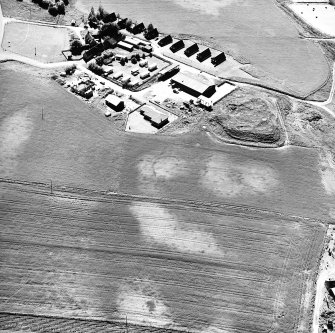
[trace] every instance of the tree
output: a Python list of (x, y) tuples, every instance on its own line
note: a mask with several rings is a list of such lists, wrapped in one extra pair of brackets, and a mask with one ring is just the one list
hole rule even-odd
[(81, 54), (83, 45), (82, 44), (79, 39), (74, 39), (71, 43), (70, 47), (70, 51), (71, 51), (73, 55), (79, 55)]
[(39, 3), (40, 7), (42, 7), (44, 9), (48, 9), (50, 2), (49, 0), (43, 0)]
[(116, 39), (119, 37), (119, 29), (116, 23), (110, 22), (105, 24), (101, 27), (100, 32), (101, 37), (105, 37), (107, 36), (112, 37)]
[(154, 29), (153, 25), (154, 24), (150, 23), (147, 28), (147, 31), (150, 31)]
[(65, 69), (65, 73), (68, 75), (72, 75), (75, 71), (77, 67), (76, 66), (74, 63), (73, 65), (69, 66)]
[(60, 15), (65, 15), (65, 5), (63, 1), (61, 0), (57, 3), (57, 8), (59, 16)]
[(48, 12), (53, 16), (57, 16), (58, 14), (58, 10), (56, 5), (52, 3), (49, 4)]
[(129, 31), (132, 25), (132, 20), (131, 19), (127, 19), (125, 25), (126, 29)]
[(104, 19), (109, 13), (106, 11), (104, 9), (101, 4), (100, 4), (97, 11), (96, 18), (99, 20), (104, 20)]
[(90, 12), (88, 16), (88, 21), (89, 25), (93, 28), (96, 28), (98, 24), (98, 20), (97, 18), (93, 7), (92, 6)]
[(98, 56), (95, 60), (96, 60), (96, 64), (99, 66), (102, 66), (103, 64), (103, 60), (104, 60), (102, 56)]
[(63, 1), (65, 5), (65, 6), (69, 5), (69, 0), (63, 0)]

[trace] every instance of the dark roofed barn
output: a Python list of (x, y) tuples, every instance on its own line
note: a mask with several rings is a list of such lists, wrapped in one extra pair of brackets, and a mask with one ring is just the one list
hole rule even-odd
[(212, 57), (211, 62), (214, 66), (216, 66), (225, 61), (226, 60), (226, 56), (224, 52), (221, 53), (214, 57)]
[(129, 19), (125, 18), (123, 19), (121, 19), (117, 24), (120, 29), (125, 29), (127, 24), (127, 20)]
[(180, 73), (176, 74), (171, 80), (174, 84), (181, 88), (182, 90), (191, 95), (195, 97), (200, 97), (198, 96), (202, 95), (209, 98), (210, 97), (216, 92), (215, 84), (206, 83), (202, 81), (193, 78), (187, 75)]
[(100, 55), (104, 50), (104, 47), (102, 43), (100, 43), (86, 51), (83, 55), (83, 58), (86, 63), (95, 57)]
[(171, 44), (170, 50), (174, 53), (180, 50), (185, 47), (185, 45), (183, 41), (184, 40), (180, 40), (176, 42), (172, 45)]
[(142, 33), (145, 29), (145, 25), (142, 23), (136, 25), (135, 26), (132, 30), (133, 35), (134, 34), (137, 34)]
[(194, 44), (188, 47), (184, 52), (184, 54), (188, 57), (192, 56), (193, 55), (199, 51), (199, 48), (197, 44), (195, 42)]
[(118, 42), (115, 38), (108, 38), (104, 40), (103, 45), (105, 49), (106, 50), (111, 48), (115, 48)]
[(211, 57), (211, 52), (209, 48), (206, 49), (198, 54), (197, 57), (196, 57), (199, 62), (202, 62), (210, 57)]
[(163, 47), (173, 42), (173, 37), (172, 39), (171, 35), (166, 35), (168, 36), (163, 37), (158, 43), (159, 46)]

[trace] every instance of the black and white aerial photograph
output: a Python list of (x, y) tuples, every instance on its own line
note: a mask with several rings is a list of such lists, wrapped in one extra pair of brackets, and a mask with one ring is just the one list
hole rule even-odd
[(0, 0), (0, 333), (335, 333), (335, 0)]

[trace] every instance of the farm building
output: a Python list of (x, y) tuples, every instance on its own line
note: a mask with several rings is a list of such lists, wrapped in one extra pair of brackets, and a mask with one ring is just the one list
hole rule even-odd
[(210, 57), (211, 57), (211, 52), (209, 48), (206, 49), (198, 54), (197, 57), (196, 57), (199, 62), (202, 62)]
[(124, 107), (124, 101), (120, 99), (120, 98), (115, 95), (109, 94), (105, 100), (106, 105), (115, 110), (116, 111), (121, 111)]
[(171, 78), (172, 77), (180, 71), (180, 69), (178, 65), (172, 65), (162, 70), (159, 74), (160, 74), (158, 79), (160, 80), (158, 81), (164, 81)]
[(127, 22), (128, 18), (123, 18), (125, 19), (121, 19), (117, 24), (120, 29), (125, 29), (126, 27)]
[(83, 57), (83, 58), (86, 63), (91, 60), (95, 57), (101, 55), (101, 54), (104, 50), (103, 44), (101, 43), (95, 46), (84, 52)]
[(144, 105), (141, 109), (140, 113), (142, 114), (145, 120), (149, 121), (152, 125), (153, 126), (157, 128), (161, 128), (168, 123), (168, 116), (158, 111), (157, 110), (146, 105)]
[(172, 39), (171, 35), (169, 35), (164, 37), (158, 42), (159, 47), (160, 46), (163, 47), (173, 42), (173, 37)]
[(132, 52), (134, 48), (133, 45), (127, 43), (123, 41), (119, 41), (121, 42), (118, 42), (117, 46), (127, 51)]
[(150, 72), (146, 71), (144, 73), (143, 71), (140, 75), (140, 78), (143, 80), (149, 77), (150, 77)]
[(153, 28), (155, 29), (151, 29), (151, 30), (146, 32), (145, 34), (145, 38), (149, 40), (153, 39), (159, 36), (159, 32), (158, 32), (157, 28)]
[(115, 48), (116, 47), (118, 42), (117, 41), (116, 39), (112, 38), (108, 38), (103, 41), (103, 45), (105, 49), (106, 50), (111, 48)]
[(125, 84), (130, 82), (131, 81), (131, 77), (129, 76), (124, 76), (121, 80), (122, 84)]
[(113, 79), (117, 80), (121, 78), (122, 76), (123, 78), (123, 73), (124, 72), (120, 71), (118, 72), (113, 75)]
[(136, 48), (139, 48), (141, 43), (141, 41), (140, 40), (136, 38), (136, 39), (129, 36), (126, 36), (124, 40), (124, 42), (125, 42), (132, 45)]
[(215, 84), (211, 84), (200, 81), (193, 78), (187, 75), (180, 73), (176, 75), (171, 79), (172, 83), (178, 86), (184, 91), (195, 97), (200, 97), (198, 96), (202, 95), (206, 97), (211, 97), (215, 92), (216, 91)]
[(142, 33), (145, 29), (145, 27), (143, 23), (141, 23), (137, 24), (132, 30), (133, 35), (134, 34), (138, 34)]
[(86, 36), (85, 34), (85, 43), (87, 46), (88, 44), (90, 48), (95, 46), (96, 44), (97, 46), (97, 41), (95, 40), (90, 32), (87, 32)]
[(194, 44), (188, 47), (184, 52), (184, 54), (188, 57), (192, 56), (193, 55), (199, 51), (199, 48), (197, 44), (195, 42)]
[(226, 60), (226, 56), (224, 52), (222, 52), (216, 56), (211, 58), (211, 63), (215, 66), (216, 66), (225, 61)]
[(144, 59), (140, 61), (139, 64), (140, 67), (146, 67), (148, 63), (148, 62), (149, 61)]
[(93, 90), (92, 90), (90, 85), (85, 83), (81, 83), (77, 85), (72, 87), (72, 91), (74, 92), (82, 97), (89, 99), (90, 98), (93, 96)]
[(117, 19), (117, 17), (114, 11), (113, 13), (111, 13), (107, 15), (103, 18), (103, 22), (106, 23), (115, 22)]
[(148, 53), (152, 52), (152, 46), (148, 45), (145, 45), (141, 47), (141, 50)]
[(153, 63), (148, 65), (148, 70), (151, 72), (157, 69), (158, 68), (156, 63)]
[(131, 80), (128, 84), (128, 86), (133, 88), (139, 85), (140, 83), (140, 81), (136, 79), (135, 80)]
[(185, 47), (185, 45), (183, 41), (184, 40), (180, 40), (178, 41), (172, 45), (171, 44), (170, 50), (174, 53), (180, 50)]

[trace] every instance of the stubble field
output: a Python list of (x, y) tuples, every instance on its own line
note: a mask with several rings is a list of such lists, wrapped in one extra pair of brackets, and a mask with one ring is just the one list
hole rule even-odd
[(288, 216), (279, 216), (267, 210), (261, 214), (243, 209), (206, 205), (196, 207), (186, 201), (172, 202), (168, 200), (150, 201), (139, 198), (98, 193), (82, 194), (54, 190), (51, 196), (48, 185), (10, 183), (1, 181), (1, 250), (2, 264), (0, 284), (0, 312), (21, 313), (72, 318), (95, 319), (124, 322), (126, 316), (130, 323), (148, 326), (172, 328), (197, 332), (234, 332), (238, 331), (265, 332), (271, 329), (275, 332), (293, 332), (299, 325), (308, 326), (308, 311), (311, 305), (310, 300), (301, 305), (301, 297), (306, 291), (306, 282), (311, 282), (317, 263), (318, 253), (322, 246), (324, 227), (315, 221), (304, 221)]
[[(15, 325), (18, 332), (24, 323), (46, 323), (43, 332), (51, 332), (55, 322), (42, 316), (64, 317), (63, 333), (65, 325), (84, 325), (87, 332), (123, 331), (109, 323), (115, 321), (124, 324), (126, 316), (130, 325), (145, 325), (144, 331), (158, 331), (157, 327), (206, 333), (219, 332), (283, 332), (304, 331), (308, 325), (314, 275), (325, 229), (323, 219), (328, 219), (327, 198), (321, 183), (315, 151), (310, 149), (259, 150), (225, 145), (214, 141), (205, 133), (176, 137), (149, 136), (119, 132), (96, 111), (42, 76), (27, 74), (24, 66), (8, 64), (0, 72), (0, 153), (1, 187), (0, 214), (1, 242), (0, 297), (1, 329)], [(24, 314), (30, 315), (27, 320), (22, 319)], [(85, 323), (72, 318), (85, 319)]]

